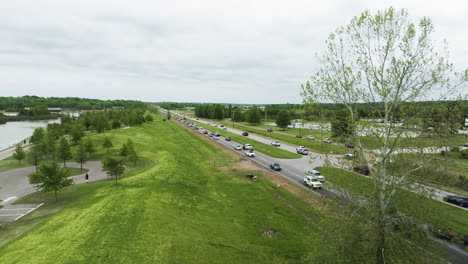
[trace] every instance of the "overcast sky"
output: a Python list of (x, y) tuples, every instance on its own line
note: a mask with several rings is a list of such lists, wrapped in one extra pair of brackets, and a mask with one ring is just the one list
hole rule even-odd
[(321, 1), (272, 1), (238, 0), (156, 1), (82, 0), (78, 1), (48, 0), (4, 0), (0, 5), (0, 96), (17, 96), (28, 95), (65, 97), (70, 96), (105, 99), (131, 99), (147, 101), (218, 102), (237, 103), (301, 103), (300, 87), (317, 68), (317, 59), (315, 54), (321, 52), (323, 44), (329, 33), (366, 9), (375, 10), (389, 7), (406, 8), (414, 22), (422, 16), (431, 17), (437, 29), (433, 39), (448, 41), (452, 61), (458, 70), (468, 68), (468, 0), (346, 1), (331, 0)]

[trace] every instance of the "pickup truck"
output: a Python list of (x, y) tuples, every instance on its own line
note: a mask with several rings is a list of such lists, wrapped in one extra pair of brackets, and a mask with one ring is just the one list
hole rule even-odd
[(317, 179), (312, 176), (306, 175), (304, 178), (304, 185), (306, 185), (308, 187), (315, 189), (321, 189), (321, 183)]
[(316, 170), (313, 170), (306, 172), (306, 175), (310, 176), (320, 181), (320, 182), (324, 182), (325, 180), (324, 176), (322, 176), (320, 172)]
[(243, 147), (244, 150), (253, 150), (253, 146), (250, 144), (245, 144)]

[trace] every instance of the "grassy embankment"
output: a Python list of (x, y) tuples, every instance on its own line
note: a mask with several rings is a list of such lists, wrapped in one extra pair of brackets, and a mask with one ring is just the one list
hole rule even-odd
[[(320, 153), (331, 154), (345, 154), (350, 151), (343, 146), (334, 144), (329, 144), (323, 143), (321, 139), (317, 138), (317, 140), (313, 141), (306, 138), (298, 138), (277, 133), (273, 132), (267, 132), (263, 130), (257, 129), (236, 123), (234, 128), (240, 129), (263, 136), (269, 138), (279, 140), (279, 141), (297, 146), (302, 145), (310, 149), (311, 151)], [(232, 123), (220, 122), (225, 125), (232, 127)]]
[[(230, 132), (217, 127), (207, 125), (203, 123), (197, 122), (192, 120), (191, 122), (198, 124), (198, 125), (208, 129), (209, 131), (218, 132), (224, 137), (228, 136), (234, 141), (240, 144), (249, 144), (253, 145), (255, 150), (274, 158), (289, 159), (301, 158), (302, 156), (296, 153), (293, 153), (271, 145), (262, 143), (253, 139)], [(223, 138), (219, 140), (224, 140)]]
[[(394, 201), (394, 206), (404, 213), (410, 215), (417, 214), (422, 222), (430, 222), (434, 224), (439, 228), (450, 228), (461, 235), (468, 235), (468, 227), (465, 222), (468, 218), (468, 211), (414, 193), (407, 191), (396, 193)], [(367, 196), (372, 193), (375, 188), (371, 179), (358, 174), (340, 169), (327, 167), (319, 167), (318, 170), (325, 176), (327, 180), (337, 187), (344, 188), (352, 193), (360, 195)]]
[[(37, 193), (24, 198), (22, 202), (35, 202), (46, 201), (45, 205), (7, 228), (20, 227), (35, 218), (40, 222), (28, 232), (0, 248), (0, 263), (222, 263), (299, 263), (308, 251), (311, 236), (316, 236), (310, 221), (319, 221), (323, 217), (312, 208), (306, 206), (280, 188), (261, 178), (256, 182), (249, 181), (243, 176), (246, 172), (233, 169), (221, 170), (212, 167), (211, 160), (217, 160), (217, 165), (226, 166), (237, 161), (215, 148), (209, 143), (182, 129), (172, 122), (158, 121), (138, 127), (109, 132), (117, 144), (125, 142), (128, 138), (132, 139), (139, 154), (154, 164), (150, 169), (145, 168), (122, 180), (116, 185), (110, 180), (72, 186), (59, 195), (61, 202), (53, 204), (52, 194)], [(281, 235), (273, 237), (262, 236), (263, 231), (278, 230)], [(47, 216), (47, 210), (60, 212)], [(296, 208), (290, 204), (303, 204)]]

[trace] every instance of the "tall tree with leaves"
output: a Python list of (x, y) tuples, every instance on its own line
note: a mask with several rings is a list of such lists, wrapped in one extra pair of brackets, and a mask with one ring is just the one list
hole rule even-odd
[(94, 142), (89, 138), (87, 138), (84, 140), (84, 144), (85, 150), (89, 155), (89, 158), (91, 158), (92, 153), (94, 153), (96, 151)]
[(113, 148), (113, 145), (111, 139), (109, 137), (105, 137), (102, 144), (102, 147), (106, 148), (106, 152), (108, 155), (109, 151), (109, 150), (112, 146)]
[(56, 140), (53, 134), (49, 132), (46, 132), (41, 142), (41, 150), (53, 160), (55, 159), (55, 156), (57, 148)]
[(234, 109), (231, 120), (235, 122), (240, 122), (244, 121), (244, 116), (240, 108), (238, 107), (234, 107)]
[(22, 163), (21, 162), (21, 160), (25, 159), (26, 155), (21, 145), (21, 143), (20, 143), (16, 145), (15, 151), (12, 156), (13, 156), (14, 159), (18, 160), (18, 164)]
[(109, 177), (115, 177), (115, 182), (117, 183), (118, 178), (125, 172), (126, 168), (124, 164), (124, 159), (110, 156), (108, 156), (102, 161), (103, 169)]
[[(416, 250), (417, 244), (410, 244), (403, 238), (387, 228), (391, 220), (395, 220), (395, 216), (388, 214), (396, 196), (409, 189), (419, 187), (414, 182), (413, 174), (427, 163), (422, 161), (415, 167), (399, 167), (400, 171), (389, 171), (388, 165), (396, 158), (395, 154), (402, 145), (401, 140), (405, 132), (396, 125), (394, 115), (401, 106), (411, 104), (429, 95), (434, 91), (445, 94), (454, 90), (454, 86), (467, 81), (468, 70), (458, 76), (454, 73), (452, 65), (449, 61), (445, 46), (440, 53), (431, 38), (434, 28), (430, 19), (423, 17), (415, 24), (411, 23), (407, 11), (390, 8), (373, 14), (369, 11), (365, 11), (359, 16), (353, 18), (347, 26), (340, 27), (330, 35), (326, 42), (326, 49), (320, 56), (321, 67), (303, 87), (303, 96), (306, 102), (313, 103), (318, 101), (335, 103), (343, 105), (349, 113), (349, 119), (355, 144), (359, 150), (361, 160), (370, 170), (370, 176), (375, 185), (373, 194), (368, 194), (366, 206), (361, 207), (361, 213), (365, 213), (371, 221), (368, 227), (373, 237), (368, 247), (373, 249), (374, 258), (368, 260), (376, 263), (397, 262), (409, 247)], [(361, 139), (356, 108), (359, 102), (367, 103), (372, 109), (372, 115), (383, 121), (380, 125), (370, 136), (374, 137), (373, 143), (379, 144), (379, 151), (376, 155), (375, 166), (365, 153), (366, 141)], [(416, 215), (412, 215), (412, 221), (426, 221)], [(411, 121), (411, 116), (406, 115), (405, 122)], [(413, 201), (411, 205), (421, 206)]]
[(73, 155), (77, 163), (80, 163), (80, 170), (83, 170), (83, 164), (86, 163), (87, 159), (86, 150), (85, 145), (83, 141), (79, 141), (78, 144), (75, 154)]
[(58, 153), (58, 158), (62, 160), (63, 160), (64, 166), (65, 168), (66, 166), (66, 161), (71, 159), (72, 157), (71, 149), (69, 145), (68, 141), (66, 138), (62, 137), (59, 142)]
[(259, 124), (261, 121), (261, 115), (260, 110), (256, 107), (251, 107), (246, 113), (246, 121), (253, 125)]
[(279, 112), (276, 118), (276, 125), (281, 128), (284, 129), (290, 125), (291, 125), (291, 122), (289, 113), (287, 110), (283, 110)]
[(73, 180), (69, 178), (70, 172), (66, 169), (60, 168), (59, 164), (55, 162), (51, 161), (47, 161), (39, 164), (38, 172), (33, 174), (29, 175), (29, 182), (37, 188), (45, 192), (54, 191), (55, 201), (57, 201), (57, 192), (63, 188), (69, 186), (73, 183)]

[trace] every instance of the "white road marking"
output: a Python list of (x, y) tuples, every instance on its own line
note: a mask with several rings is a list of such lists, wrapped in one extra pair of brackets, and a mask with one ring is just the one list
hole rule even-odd
[(0, 217), (3, 216), (11, 216), (24, 215), (22, 214), (8, 214), (6, 215), (0, 215)]
[(6, 198), (3, 202), (5, 202), (18, 198), (14, 196), (15, 197), (10, 197)]
[(2, 210), (23, 210), (36, 209), (34, 208), (3, 208), (0, 210), (4, 211)]

